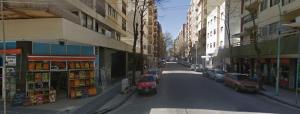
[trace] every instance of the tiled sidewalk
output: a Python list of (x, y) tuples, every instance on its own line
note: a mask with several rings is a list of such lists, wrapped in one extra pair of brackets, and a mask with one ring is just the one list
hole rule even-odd
[[(283, 89), (279, 89), (279, 96), (275, 95), (275, 89), (274, 87), (265, 85), (264, 88), (265, 90), (264, 91), (260, 91), (261, 94), (275, 100), (288, 105), (295, 107), (300, 108), (300, 93), (298, 93), (298, 97), (296, 100), (296, 94), (295, 92)], [(296, 105), (296, 101), (298, 98), (298, 102)]]

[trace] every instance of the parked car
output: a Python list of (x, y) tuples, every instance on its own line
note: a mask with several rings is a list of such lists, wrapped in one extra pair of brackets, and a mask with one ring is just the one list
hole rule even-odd
[(190, 70), (198, 72), (201, 72), (202, 70), (202, 65), (200, 64), (191, 64), (190, 69)]
[(195, 71), (196, 69), (197, 66), (198, 68), (197, 64), (193, 64), (190, 66), (190, 70)]
[(157, 86), (155, 76), (151, 75), (147, 74), (149, 75), (144, 75), (141, 79), (137, 84), (137, 90), (138, 94), (147, 94), (151, 93), (156, 94), (157, 92)]
[(150, 74), (155, 76), (156, 77), (156, 81), (158, 85), (161, 78), (161, 70), (158, 68), (150, 68), (147, 72), (147, 74)]
[(210, 71), (206, 68), (203, 68), (203, 69), (202, 73), (203, 71), (202, 76), (207, 77), (209, 77), (208, 71)]
[(215, 77), (214, 70), (212, 69), (208, 69), (207, 72), (209, 78), (211, 79), (215, 79)]
[(227, 73), (224, 78), (224, 84), (226, 85), (234, 88), (234, 90), (239, 91), (245, 91), (254, 92), (258, 92), (259, 88), (258, 87), (258, 83), (255, 81), (251, 80), (249, 75), (245, 74), (237, 73)]
[(214, 69), (214, 80), (218, 81), (223, 82), (225, 73), (226, 72), (220, 69)]

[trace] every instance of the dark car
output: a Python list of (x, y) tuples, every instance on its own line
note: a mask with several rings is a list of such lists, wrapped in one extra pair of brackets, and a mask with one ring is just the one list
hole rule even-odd
[(155, 76), (151, 75), (147, 75), (143, 76), (139, 82), (137, 84), (137, 92), (140, 94), (145, 94), (152, 93), (156, 94), (157, 92), (157, 87), (156, 80)]
[(249, 75), (245, 74), (235, 73), (227, 73), (224, 78), (224, 84), (228, 86), (232, 87), (237, 91), (243, 91), (254, 92), (258, 92), (259, 88), (258, 89), (258, 84), (257, 82), (250, 79)]

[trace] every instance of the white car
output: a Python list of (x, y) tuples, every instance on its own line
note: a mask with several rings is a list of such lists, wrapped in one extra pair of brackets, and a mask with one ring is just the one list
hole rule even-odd
[(195, 71), (200, 71), (201, 67), (201, 65), (197, 64), (192, 64), (190, 68), (190, 70)]

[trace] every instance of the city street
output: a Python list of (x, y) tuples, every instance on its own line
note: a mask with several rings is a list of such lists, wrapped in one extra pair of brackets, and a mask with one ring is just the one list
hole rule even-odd
[(258, 94), (239, 93), (230, 88), (225, 86), (221, 83), (218, 83), (205, 77), (202, 77), (200, 73), (197, 73), (189, 70), (181, 65), (174, 63), (168, 63), (163, 76), (161, 82), (159, 86), (159, 90), (157, 95), (148, 96), (144, 96), (134, 95), (125, 103), (114, 111), (110, 112), (110, 114), (200, 114), (217, 114), (226, 113), (230, 114), (234, 113), (241, 113), (245, 114), (252, 113), (269, 113), (292, 114), (300, 114), (300, 110), (277, 102)]

